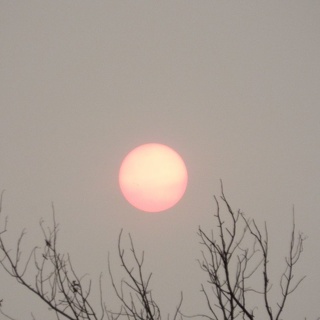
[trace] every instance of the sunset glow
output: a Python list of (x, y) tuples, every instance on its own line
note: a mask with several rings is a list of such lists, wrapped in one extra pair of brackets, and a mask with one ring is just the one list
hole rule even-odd
[(139, 146), (130, 152), (125, 158), (122, 163), (119, 174), (119, 182), (121, 190), (124, 196), (130, 204), (139, 209), (148, 212), (159, 212), (170, 208), (176, 204), (182, 197), (186, 189), (188, 179), (187, 170), (184, 162), (177, 152), (167, 146), (161, 144), (152, 143)]

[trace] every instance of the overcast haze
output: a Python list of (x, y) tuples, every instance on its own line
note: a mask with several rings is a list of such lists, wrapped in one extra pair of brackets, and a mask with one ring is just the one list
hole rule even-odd
[[(319, 315), (320, 280), (319, 219), (320, 109), (320, 1), (26, 1), (10, 1), (0, 0), (0, 189), (6, 189), (2, 213), (9, 216), (8, 241), (12, 246), (22, 228), (27, 227), (26, 250), (41, 240), (38, 225), (41, 216), (50, 223), (52, 201), (61, 227), (59, 245), (62, 252), (69, 252), (80, 275), (88, 272), (97, 285), (99, 273), (104, 272), (107, 287), (107, 253), (111, 254), (111, 262), (116, 278), (121, 278), (116, 250), (117, 238), (121, 229), (132, 234), (137, 250), (146, 250), (145, 271), (153, 271), (152, 286), (165, 318), (167, 312), (173, 313), (182, 289), (185, 297), (182, 310), (189, 314), (203, 312), (205, 305), (199, 289), (204, 278), (196, 262), (201, 248), (196, 233), (199, 224), (209, 228), (215, 207), (212, 195), (220, 193), (219, 178), (223, 180), (226, 195), (234, 209), (240, 208), (259, 223), (268, 222), (271, 241), (271, 261), (276, 274), (284, 265), (282, 255), (287, 254), (293, 204), (295, 208), (297, 227), (308, 236), (302, 258), (297, 269), (297, 276), (307, 275), (306, 280), (290, 298), (283, 318), (314, 320)], [(183, 157), (189, 172), (189, 183), (185, 196), (175, 207), (163, 213), (147, 214), (134, 208), (122, 197), (118, 183), (118, 171), (122, 160), (132, 148), (148, 142), (164, 143), (173, 148)], [(4, 299), (4, 310), (17, 319), (31, 319), (30, 310), (40, 319), (55, 319), (44, 306), (0, 270), (0, 298)], [(111, 289), (107, 289), (106, 302), (112, 308), (115, 299)]]

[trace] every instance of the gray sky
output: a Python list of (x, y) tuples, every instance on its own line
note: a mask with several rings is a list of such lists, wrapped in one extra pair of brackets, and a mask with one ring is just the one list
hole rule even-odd
[[(1, 1), (0, 5), (0, 189), (6, 189), (3, 211), (9, 218), (9, 241), (15, 239), (24, 226), (28, 231), (25, 248), (35, 245), (40, 238), (38, 223), (41, 216), (50, 222), (52, 200), (61, 226), (60, 249), (71, 254), (79, 273), (89, 272), (96, 284), (100, 271), (107, 273), (107, 255), (109, 251), (115, 276), (122, 278), (117, 269), (119, 263), (115, 250), (120, 229), (131, 233), (138, 249), (146, 252), (146, 269), (153, 272), (152, 287), (162, 309), (163, 317), (168, 312), (173, 313), (182, 289), (185, 296), (183, 311), (190, 313), (203, 312), (204, 301), (199, 291), (203, 277), (196, 262), (201, 248), (196, 234), (198, 225), (210, 226), (215, 206), (212, 196), (220, 191), (219, 179), (223, 179), (226, 195), (235, 209), (240, 208), (259, 223), (268, 222), (275, 275), (284, 265), (282, 255), (287, 252), (292, 210), (295, 205), (297, 227), (309, 237), (296, 274), (308, 276), (296, 293), (289, 300), (284, 319), (315, 319), (319, 314), (320, 279), (319, 274), (320, 208), (319, 187), (320, 139), (319, 110), (320, 92), (320, 3), (316, 1), (35, 1)], [(178, 151), (185, 161), (189, 172), (189, 183), (185, 196), (177, 206), (161, 214), (146, 214), (130, 206), (121, 195), (117, 179), (119, 167), (125, 155), (136, 146), (150, 142), (164, 143)], [(18, 319), (26, 319), (30, 311), (49, 320), (47, 309), (0, 271), (0, 296), (6, 300), (5, 309)], [(112, 305), (114, 296), (108, 288), (107, 303)]]

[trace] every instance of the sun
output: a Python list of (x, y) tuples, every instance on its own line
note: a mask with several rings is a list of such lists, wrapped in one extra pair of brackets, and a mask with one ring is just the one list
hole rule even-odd
[(160, 212), (168, 209), (177, 204), (184, 194), (187, 186), (188, 179), (188, 175), (185, 163), (179, 154), (171, 148), (165, 145), (156, 143), (150, 143), (141, 145), (134, 149), (126, 156), (121, 165), (119, 173), (119, 183), (122, 193), (127, 201), (136, 208), (148, 212)]

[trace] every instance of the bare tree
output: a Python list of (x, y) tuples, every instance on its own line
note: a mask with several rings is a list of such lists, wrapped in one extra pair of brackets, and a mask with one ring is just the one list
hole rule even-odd
[[(124, 315), (129, 319), (140, 320), (161, 320), (161, 315), (159, 306), (153, 298), (151, 289), (149, 287), (152, 274), (151, 272), (146, 278), (143, 271), (144, 257), (144, 252), (142, 252), (141, 257), (138, 257), (130, 234), (129, 233), (131, 258), (134, 261), (132, 266), (125, 258), (125, 251), (122, 247), (121, 242), (122, 236), (122, 232), (121, 230), (118, 241), (118, 252), (121, 262), (121, 266), (125, 272), (127, 278), (122, 279), (119, 286), (116, 285), (111, 270), (110, 263), (110, 259), (108, 260), (109, 264), (109, 272), (113, 287), (116, 294), (121, 303), (121, 311), (113, 315), (117, 316)], [(181, 294), (181, 298), (173, 318), (175, 320), (179, 314), (183, 298), (182, 292)]]
[[(83, 319), (94, 320), (103, 319), (106, 315), (105, 311), (106, 309), (101, 299), (100, 303), (101, 309), (98, 315), (89, 301), (89, 297), (91, 290), (91, 281), (84, 285), (84, 277), (79, 277), (76, 273), (71, 262), (69, 254), (66, 255), (59, 252), (57, 245), (57, 238), (59, 226), (56, 222), (53, 207), (53, 227), (45, 228), (43, 220), (40, 221), (40, 225), (44, 238), (44, 243), (42, 247), (34, 247), (23, 261), (21, 246), (25, 231), (22, 232), (18, 240), (14, 251), (10, 250), (5, 243), (4, 236), (7, 230), (7, 219), (5, 219), (4, 227), (0, 234), (0, 250), (3, 255), (0, 262), (4, 270), (21, 284), (47, 304), (51, 310), (55, 312), (57, 319), (81, 320)], [(27, 275), (29, 269), (32, 269), (34, 279), (33, 283), (28, 282)], [(13, 319), (2, 310), (0, 305), (1, 313), (9, 319)], [(100, 297), (102, 296), (101, 289), (101, 277), (100, 280)]]
[[(239, 318), (254, 320), (256, 305), (249, 304), (253, 294), (257, 294), (262, 297), (264, 309), (269, 320), (279, 320), (288, 297), (298, 286), (305, 277), (293, 282), (293, 269), (302, 254), (304, 237), (301, 233), (296, 234), (294, 218), (292, 229), (288, 255), (285, 259), (286, 265), (279, 282), (280, 286), (280, 297), (275, 306), (271, 305), (269, 295), (272, 285), (275, 281), (271, 281), (268, 268), (269, 262), (269, 240), (267, 227), (265, 223), (263, 232), (261, 232), (254, 220), (247, 219), (241, 211), (234, 212), (224, 194), (223, 187), (221, 182), (221, 199), (214, 197), (216, 204), (216, 213), (214, 217), (217, 224), (217, 233), (212, 231), (208, 233), (199, 227), (198, 234), (204, 247), (202, 258), (199, 262), (202, 270), (207, 274), (210, 290), (202, 284), (202, 288), (210, 313), (205, 316), (212, 320), (231, 320)], [(221, 202), (225, 210), (222, 214)], [(259, 280), (262, 285), (256, 285)]]
[[(12, 253), (5, 242), (5, 235), (7, 231), (7, 218), (5, 218), (4, 227), (0, 232), (0, 251), (3, 255), (0, 259), (1, 266), (7, 273), (43, 301), (56, 315), (57, 319), (81, 320), (85, 319), (89, 320), (116, 319), (123, 316), (137, 320), (161, 320), (160, 309), (153, 298), (149, 285), (151, 277), (151, 272), (146, 279), (143, 272), (144, 254), (139, 258), (135, 250), (131, 236), (130, 236), (130, 248), (131, 256), (134, 266), (130, 266), (125, 257), (125, 251), (121, 246), (121, 240), (122, 232), (120, 232), (118, 244), (118, 251), (122, 267), (129, 279), (120, 281), (120, 289), (115, 283), (111, 271), (109, 259), (109, 272), (114, 290), (121, 303), (120, 313), (107, 309), (106, 305), (102, 300), (101, 276), (99, 280), (100, 290), (100, 308), (99, 315), (88, 299), (91, 292), (91, 280), (85, 285), (84, 276), (80, 277), (76, 273), (71, 261), (69, 254), (63, 254), (58, 251), (57, 240), (59, 228), (55, 218), (54, 206), (52, 207), (53, 213), (53, 227), (46, 227), (43, 220), (39, 221), (43, 236), (43, 246), (34, 247), (24, 259), (21, 245), (26, 232), (23, 230)], [(27, 279), (27, 273), (31, 270), (35, 282), (29, 283)], [(0, 313), (10, 320), (16, 320), (3, 311), (0, 300)], [(181, 307), (182, 297), (172, 320), (175, 320)], [(0, 214), (1, 212), (1, 198), (0, 200)]]
[[(260, 295), (266, 318), (273, 320), (279, 320), (290, 294), (296, 290), (304, 277), (293, 282), (294, 268), (301, 256), (304, 238), (302, 234), (296, 232), (294, 218), (292, 228), (288, 255), (285, 259), (285, 267), (279, 281), (271, 280), (269, 269), (269, 238), (266, 223), (262, 232), (254, 221), (249, 219), (240, 211), (234, 212), (226, 198), (221, 183), (221, 198), (215, 198), (217, 209), (214, 218), (218, 232), (207, 232), (199, 226), (198, 232), (203, 248), (200, 266), (207, 276), (209, 282), (201, 287), (209, 312), (197, 315), (212, 320), (233, 320), (237, 319), (250, 320), (256, 319), (256, 304), (251, 302), (253, 295)], [(114, 291), (120, 302), (120, 312), (109, 311), (102, 299), (101, 276), (99, 280), (100, 299), (94, 306), (91, 302), (91, 280), (77, 275), (68, 254), (61, 253), (58, 249), (57, 240), (59, 228), (55, 218), (54, 207), (53, 212), (53, 227), (46, 227), (42, 219), (40, 225), (43, 235), (43, 244), (32, 249), (27, 255), (22, 252), (21, 246), (25, 231), (21, 233), (13, 250), (8, 247), (5, 241), (7, 230), (7, 219), (3, 219), (3, 227), (0, 231), (0, 264), (7, 273), (41, 300), (55, 313), (57, 319), (82, 320), (102, 320), (106, 318), (112, 320), (125, 317), (129, 320), (162, 320), (160, 308), (154, 299), (150, 288), (151, 274), (144, 275), (144, 252), (138, 254), (129, 234), (130, 246), (126, 251), (122, 245), (122, 230), (118, 240), (118, 254), (125, 277), (117, 283), (112, 273), (110, 259), (108, 259), (109, 274)], [(279, 299), (274, 303), (270, 298), (272, 283), (278, 282)], [(183, 318), (181, 311), (183, 294), (171, 319)], [(0, 313), (10, 320), (16, 320), (3, 311), (3, 301), (0, 296)], [(34, 282), (28, 282), (31, 274)], [(0, 215), (2, 202), (2, 193), (0, 203)]]

